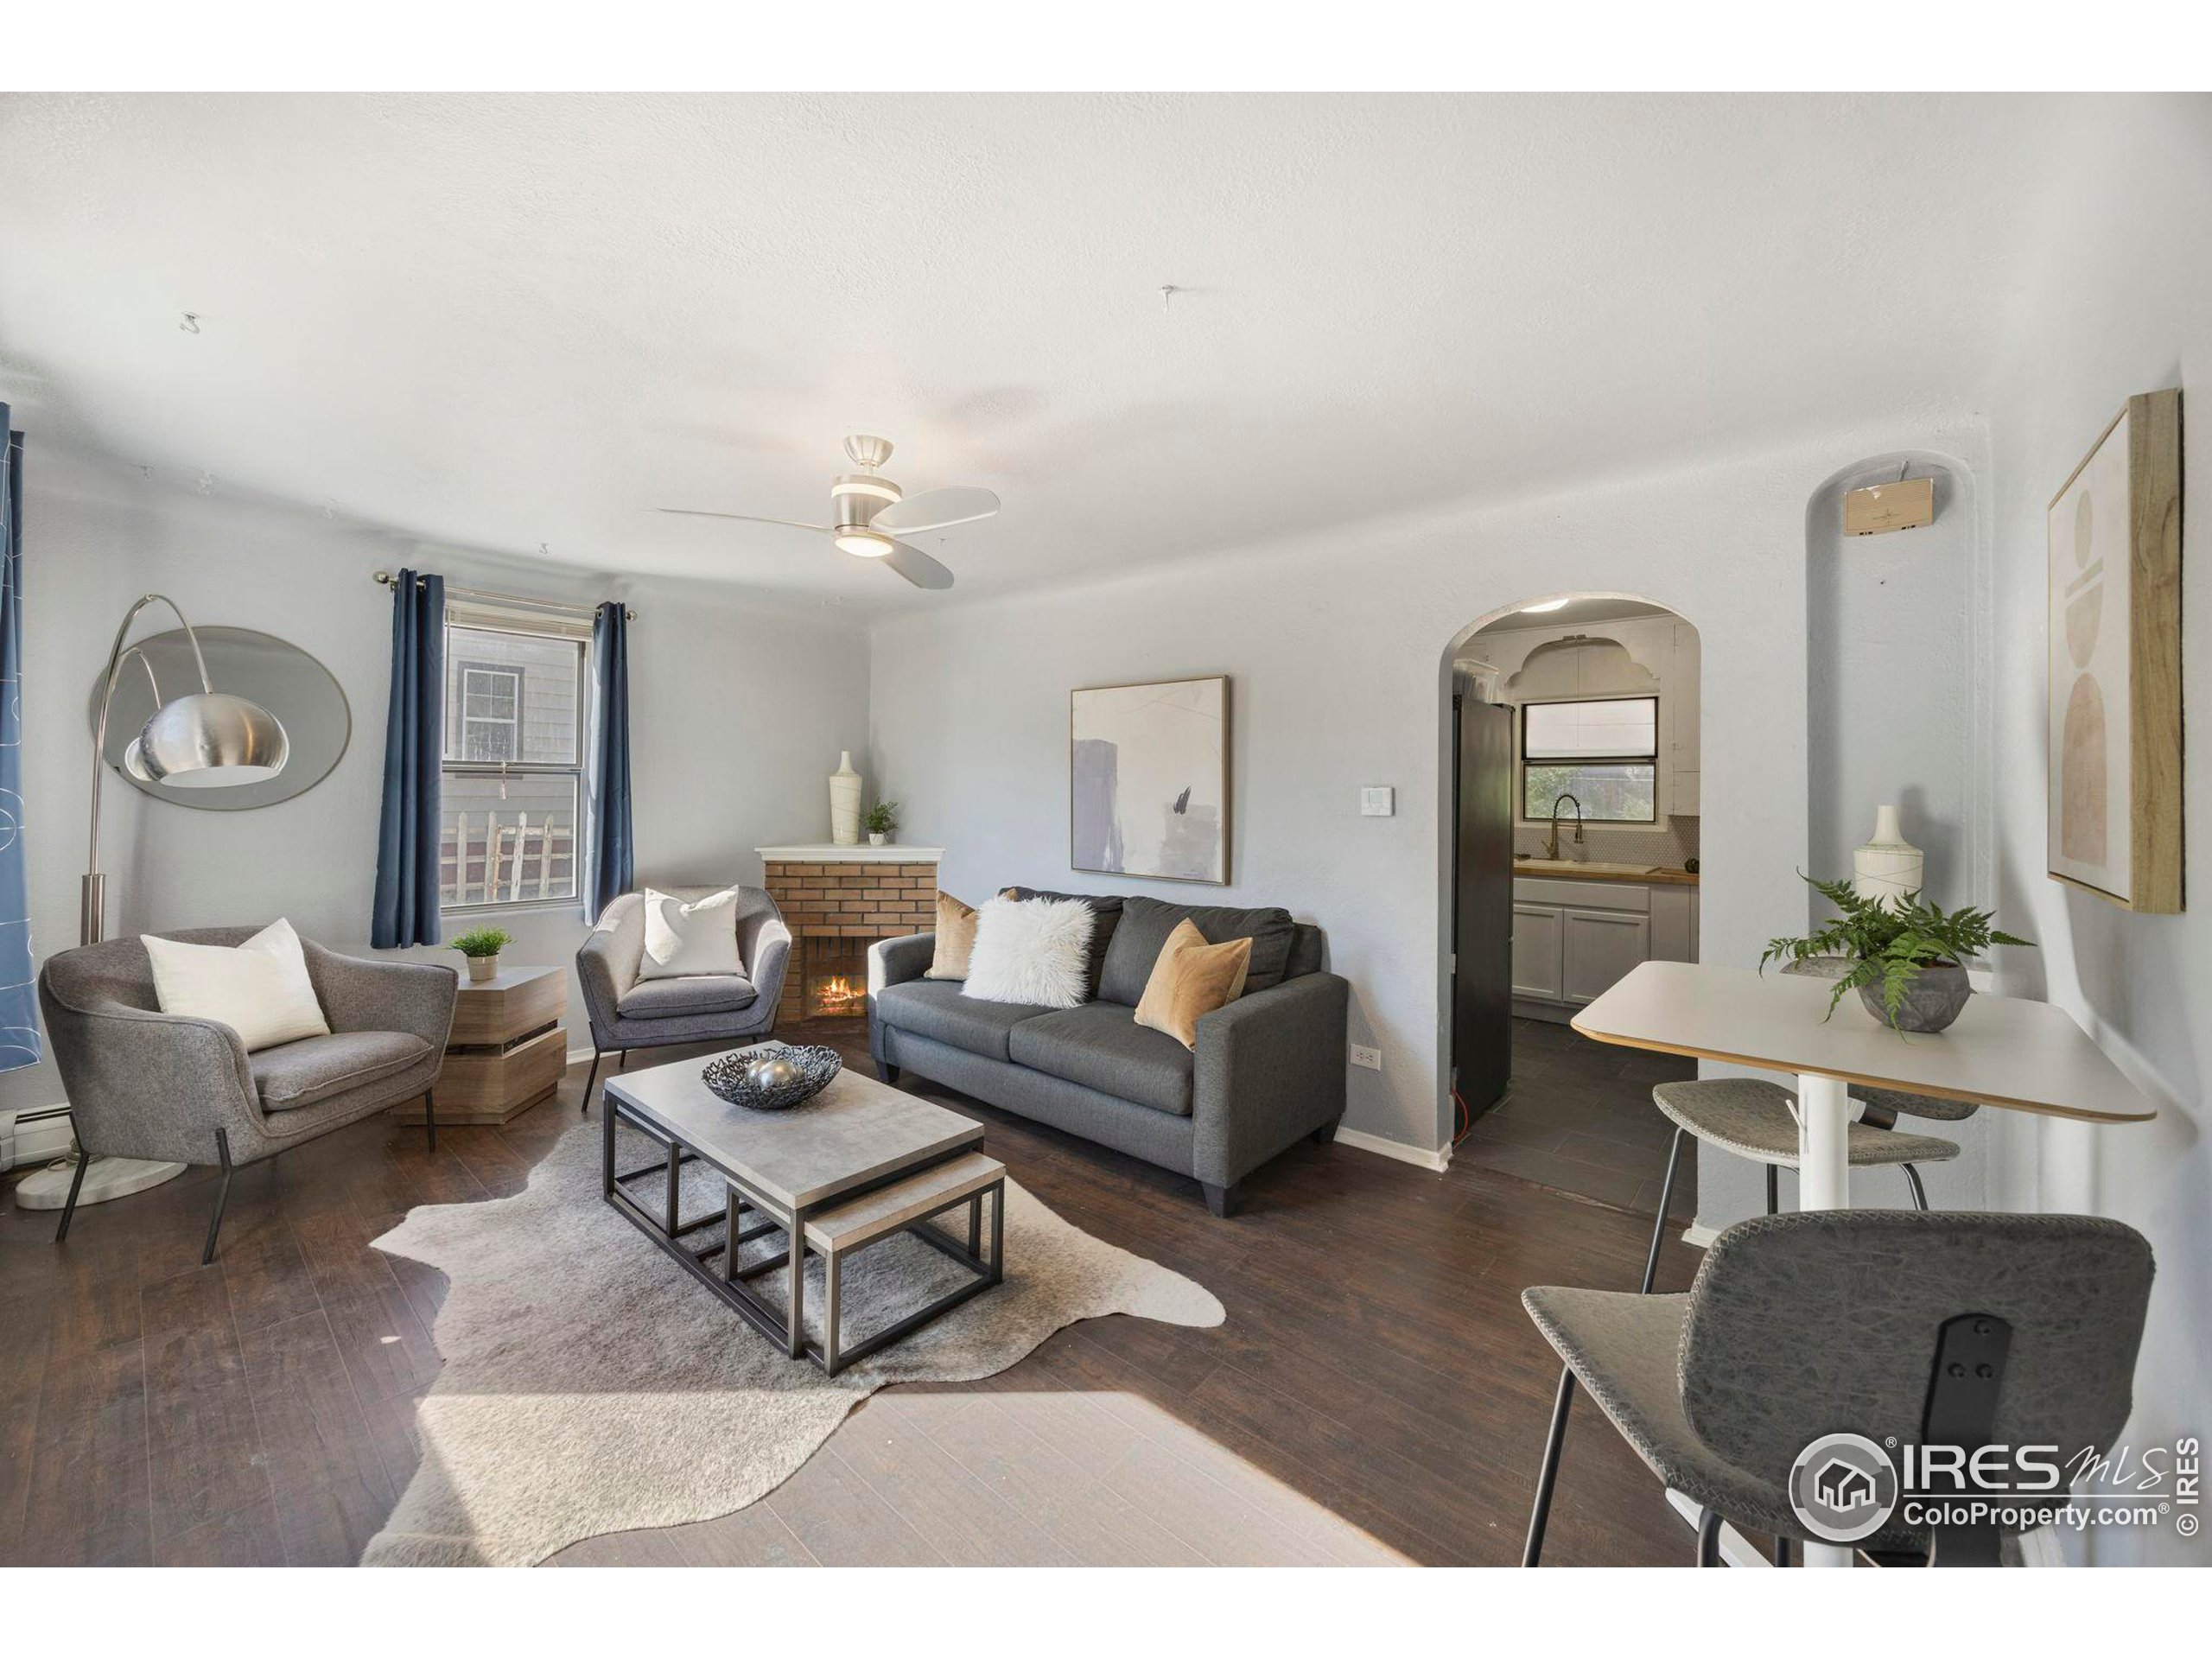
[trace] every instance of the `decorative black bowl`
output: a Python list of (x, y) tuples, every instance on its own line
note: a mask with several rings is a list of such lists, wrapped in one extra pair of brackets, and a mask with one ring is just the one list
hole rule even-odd
[(836, 1051), (824, 1046), (768, 1047), (733, 1052), (709, 1061), (701, 1074), (705, 1085), (716, 1096), (740, 1107), (758, 1110), (781, 1110), (798, 1106), (826, 1087), (839, 1074), (842, 1063)]

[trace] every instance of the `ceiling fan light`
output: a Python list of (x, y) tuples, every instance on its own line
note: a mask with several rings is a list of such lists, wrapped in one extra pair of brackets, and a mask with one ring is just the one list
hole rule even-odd
[(831, 496), (855, 495), (871, 497), (887, 503), (896, 503), (903, 499), (903, 491), (898, 484), (889, 479), (870, 474), (850, 474), (839, 476), (833, 483)]
[(876, 532), (862, 530), (850, 530), (837, 534), (835, 538), (836, 545), (841, 550), (855, 556), (868, 558), (883, 558), (894, 550), (895, 543), (891, 538)]

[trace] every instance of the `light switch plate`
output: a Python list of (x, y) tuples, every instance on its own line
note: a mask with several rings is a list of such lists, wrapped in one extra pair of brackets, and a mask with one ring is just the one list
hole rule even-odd
[(1352, 1065), (1369, 1070), (1380, 1071), (1382, 1065), (1382, 1052), (1377, 1047), (1352, 1044), (1350, 1047), (1350, 1058)]
[(1360, 792), (1360, 810), (1363, 816), (1389, 817), (1395, 814), (1395, 786), (1362, 786)]

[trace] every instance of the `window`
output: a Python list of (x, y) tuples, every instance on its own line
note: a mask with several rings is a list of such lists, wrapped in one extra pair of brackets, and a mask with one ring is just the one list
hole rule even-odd
[(1653, 823), (1656, 822), (1657, 698), (1637, 697), (1525, 704), (1522, 710), (1522, 817), (1532, 821), (1549, 819), (1560, 794), (1573, 795), (1586, 822)]
[(580, 891), (580, 817), (582, 800), (588, 626), (560, 619), (518, 617), (456, 601), (448, 608), (440, 866), (441, 905), (448, 910), (576, 898)]

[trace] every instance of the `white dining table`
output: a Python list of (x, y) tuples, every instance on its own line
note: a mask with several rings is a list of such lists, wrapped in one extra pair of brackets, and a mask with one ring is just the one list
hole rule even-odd
[[(1596, 1041), (1796, 1074), (1800, 1209), (1849, 1208), (1847, 1132), (1851, 1117), (1850, 1085), (1856, 1084), (2100, 1123), (2121, 1124), (2151, 1121), (2158, 1110), (2063, 1009), (2046, 1003), (1977, 993), (1952, 1026), (1940, 1033), (1901, 1033), (1871, 1014), (1850, 991), (1829, 1014), (1832, 980), (1698, 963), (1643, 963), (1573, 1016), (1573, 1028)], [(1853, 1554), (1848, 1546), (1808, 1545), (1806, 1565), (1850, 1565)]]

